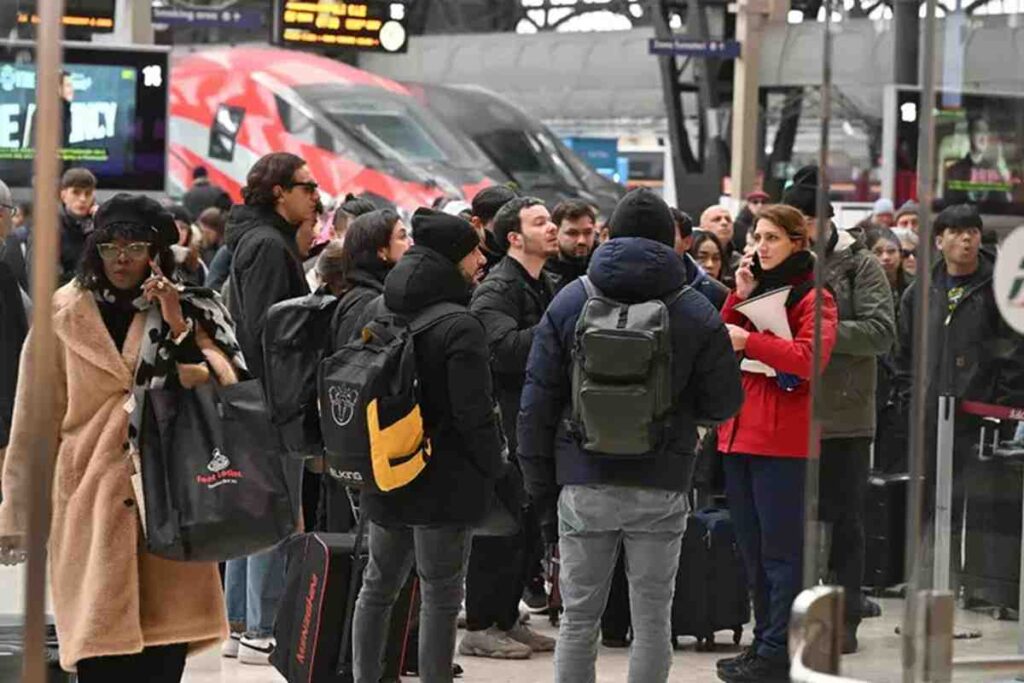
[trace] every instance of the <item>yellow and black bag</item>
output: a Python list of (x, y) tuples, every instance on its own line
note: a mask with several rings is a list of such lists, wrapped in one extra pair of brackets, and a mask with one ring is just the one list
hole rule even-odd
[(350, 342), (320, 364), (318, 382), (320, 418), (329, 474), (346, 485), (378, 492), (389, 492), (406, 486), (424, 470), (430, 459), (431, 447), (421, 411), (414, 343), (415, 337), (443, 320), (466, 312), (466, 308), (450, 303), (441, 303), (430, 306), (409, 319), (390, 313), (379, 300), (371, 304), (382, 312), (363, 328), (361, 337)]

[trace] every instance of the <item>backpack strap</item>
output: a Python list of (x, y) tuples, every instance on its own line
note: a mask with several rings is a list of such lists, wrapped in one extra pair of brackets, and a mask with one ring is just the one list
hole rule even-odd
[[(601, 292), (593, 283), (587, 274), (579, 278), (584, 286), (589, 299), (590, 298), (599, 297), (608, 299), (615, 301)], [(670, 294), (661, 298), (662, 301), (668, 308), (683, 295), (690, 288), (689, 285), (683, 285), (682, 287)]]
[(593, 283), (588, 275), (582, 275), (580, 279), (586, 291), (588, 298), (600, 297), (604, 295), (601, 292)]

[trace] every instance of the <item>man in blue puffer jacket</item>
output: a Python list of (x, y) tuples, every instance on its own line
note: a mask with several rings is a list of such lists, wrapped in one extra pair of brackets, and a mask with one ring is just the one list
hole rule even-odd
[(666, 435), (656, 452), (621, 460), (584, 450), (566, 424), (572, 401), (571, 367), (577, 322), (588, 296), (581, 280), (569, 284), (556, 296), (536, 330), (528, 362), (518, 424), (519, 454), (527, 490), (544, 521), (546, 537), (553, 539), (556, 510), (561, 559), (561, 586), (565, 611), (556, 652), (556, 681), (593, 681), (598, 627), (620, 545), (624, 546), (628, 559), (634, 635), (629, 680), (666, 681), (671, 663), (670, 614), (697, 438), (696, 424), (722, 422), (737, 412), (743, 400), (739, 370), (726, 329), (712, 304), (690, 287), (686, 267), (672, 249), (675, 228), (668, 206), (654, 193), (642, 188), (628, 194), (618, 205), (610, 221), (610, 240), (595, 252), (587, 273), (594, 286), (607, 297), (630, 305), (660, 298), (670, 302), (672, 407), (667, 418)]

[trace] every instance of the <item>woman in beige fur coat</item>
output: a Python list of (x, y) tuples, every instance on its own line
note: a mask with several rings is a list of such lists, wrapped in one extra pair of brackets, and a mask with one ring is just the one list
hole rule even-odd
[[(29, 342), (23, 355), (11, 438), (3, 471), (0, 510), (0, 559), (20, 559), (27, 523), (30, 458), (45, 456), (30, 450), (29, 415), (34, 385), (47, 381), (56, 387), (52, 427), (57, 437), (52, 491), (53, 515), (49, 544), (51, 585), (62, 667), (78, 671), (80, 683), (99, 681), (177, 682), (181, 679), (187, 654), (217, 643), (228, 635), (217, 564), (167, 561), (146, 552), (132, 478), (136, 435), (131, 427), (139, 388), (153, 370), (138, 361), (147, 351), (165, 359), (171, 381), (189, 387), (205, 381), (236, 382), (236, 367), (242, 367), (226, 315), (218, 317), (219, 301), (208, 297), (201, 303), (162, 274), (173, 272), (173, 258), (168, 247), (178, 239), (172, 216), (150, 198), (119, 194), (101, 207), (95, 218), (96, 231), (88, 240), (78, 277), (55, 294), (56, 358), (35, 358)], [(143, 335), (147, 323), (160, 332)]]

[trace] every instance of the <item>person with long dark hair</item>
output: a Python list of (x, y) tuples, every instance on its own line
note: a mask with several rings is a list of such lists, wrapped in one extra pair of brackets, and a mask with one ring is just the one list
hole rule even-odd
[(693, 257), (709, 276), (722, 283), (726, 273), (725, 252), (720, 241), (713, 233), (700, 231), (696, 233), (693, 239), (690, 253)]
[[(77, 671), (81, 683), (140, 680), (172, 683), (181, 680), (187, 654), (218, 644), (228, 633), (217, 564), (169, 561), (146, 552), (140, 501), (131, 480), (139, 470), (139, 437), (146, 392), (149, 387), (192, 387), (210, 380), (230, 385), (246, 371), (226, 309), (208, 290), (186, 289), (173, 279), (174, 260), (170, 247), (179, 238), (172, 216), (151, 198), (118, 194), (99, 208), (74, 280), (54, 294), (55, 356), (38, 358), (30, 340), (25, 347), (10, 444), (2, 478), (3, 494), (0, 506), (0, 563), (22, 561), (30, 500), (29, 471), (34, 458), (54, 459), (53, 499), (55, 508), (49, 536), (50, 576), (62, 668)], [(47, 407), (54, 453), (39, 453), (31, 412), (40, 410), (36, 392), (44, 385), (52, 389), (52, 402)]]
[(364, 214), (353, 220), (347, 231), (341, 254), (340, 269), (341, 297), (332, 319), (331, 334), (334, 349), (341, 348), (350, 340), (356, 323), (368, 303), (383, 293), (385, 277), (412, 244), (410, 231), (396, 212), (390, 209), (381, 209)]
[[(718, 678), (729, 683), (772, 683), (790, 680), (787, 644), (788, 620), (793, 601), (801, 589), (804, 512), (804, 484), (811, 415), (810, 381), (813, 365), (815, 291), (813, 283), (815, 258), (808, 249), (809, 235), (802, 213), (791, 207), (778, 205), (762, 208), (754, 230), (755, 252), (741, 261), (736, 288), (721, 311), (736, 351), (746, 356), (741, 365), (745, 400), (739, 415), (719, 427), (719, 450), (724, 453), (726, 491), (739, 545), (754, 592), (755, 627), (753, 644), (738, 656), (718, 661)], [(790, 286), (785, 305), (792, 340), (756, 330), (736, 308), (744, 300)], [(821, 364), (826, 365), (836, 341), (837, 308), (828, 290), (822, 293)]]

